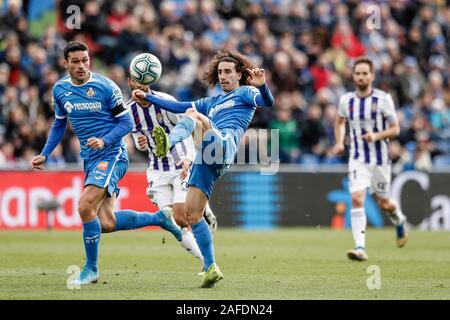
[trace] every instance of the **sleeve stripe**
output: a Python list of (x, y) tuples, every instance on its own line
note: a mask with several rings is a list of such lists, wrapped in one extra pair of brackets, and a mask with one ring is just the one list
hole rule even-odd
[(115, 116), (116, 118), (119, 117), (123, 116), (124, 115), (130, 111), (127, 109), (123, 111)]
[(254, 104), (257, 108), (258, 107), (258, 103), (256, 101), (257, 96), (262, 94), (258, 93), (256, 95), (255, 94), (253, 98), (254, 102)]
[(60, 119), (65, 119), (67, 116), (66, 115), (62, 116), (55, 114), (55, 118)]

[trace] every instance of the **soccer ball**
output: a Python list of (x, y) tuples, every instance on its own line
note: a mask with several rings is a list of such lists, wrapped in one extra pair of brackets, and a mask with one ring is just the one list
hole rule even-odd
[(162, 72), (162, 68), (161, 63), (157, 57), (149, 53), (143, 53), (138, 55), (131, 61), (129, 70), (131, 78), (140, 84), (145, 85), (150, 85), (156, 82), (160, 77)]

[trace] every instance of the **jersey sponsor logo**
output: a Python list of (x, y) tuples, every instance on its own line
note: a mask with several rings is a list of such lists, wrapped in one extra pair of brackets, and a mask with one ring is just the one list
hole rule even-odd
[(235, 105), (235, 101), (233, 100), (229, 100), (212, 108), (208, 114), (208, 117), (211, 118), (220, 111), (224, 109), (234, 108), (232, 107)]
[(91, 97), (95, 95), (95, 90), (91, 88), (89, 88), (86, 93), (88, 97)]
[(100, 170), (106, 171), (108, 167), (109, 163), (107, 161), (103, 161), (101, 162), (97, 165), (97, 168)]
[(67, 96), (70, 96), (72, 93), (73, 92), (68, 92), (63, 95)]
[(68, 113), (71, 113), (74, 108), (74, 106), (70, 101), (66, 101), (64, 104), (64, 107)]
[[(72, 109), (79, 111), (85, 111), (96, 112), (100, 112), (102, 108), (102, 106), (101, 102), (97, 102), (79, 103), (75, 103), (73, 104), (68, 101), (64, 104), (64, 106), (67, 110), (69, 113), (73, 110)], [(70, 111), (66, 108), (69, 107), (70, 107)]]

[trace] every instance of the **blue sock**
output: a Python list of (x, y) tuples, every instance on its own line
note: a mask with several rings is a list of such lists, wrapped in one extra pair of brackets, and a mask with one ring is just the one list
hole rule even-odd
[(85, 248), (86, 256), (86, 266), (93, 271), (96, 272), (98, 267), (98, 254), (99, 244), (101, 232), (101, 224), (97, 216), (95, 219), (89, 222), (83, 224), (83, 239)]
[(156, 213), (157, 214), (153, 214), (146, 212), (137, 212), (133, 210), (122, 210), (114, 213), (116, 218), (116, 222), (115, 231), (124, 230), (130, 230), (150, 226), (160, 225), (162, 220), (160, 215)]
[(171, 146), (172, 146), (184, 140), (190, 136), (193, 132), (195, 128), (196, 124), (196, 122), (190, 117), (183, 117), (177, 124), (170, 133), (169, 136), (169, 141)]
[(203, 219), (195, 225), (191, 225), (192, 231), (202, 254), (204, 259), (204, 264), (205, 272), (215, 261), (214, 256), (213, 237), (208, 225), (204, 219)]

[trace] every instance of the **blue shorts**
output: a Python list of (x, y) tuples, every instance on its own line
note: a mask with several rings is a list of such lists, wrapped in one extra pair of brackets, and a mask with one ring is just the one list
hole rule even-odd
[(97, 186), (101, 188), (106, 188), (107, 193), (107, 197), (112, 197), (114, 192), (118, 198), (121, 189), (118, 187), (118, 183), (124, 176), (128, 168), (128, 157), (126, 151), (121, 150), (118, 154), (100, 157), (94, 160), (85, 160), (84, 164), (85, 178), (84, 186), (93, 185)]
[[(223, 175), (224, 175), (231, 165), (237, 151), (236, 145), (233, 136), (222, 133), (213, 126), (213, 129), (209, 131), (202, 142), (202, 150), (197, 152), (195, 161), (192, 167), (188, 182), (188, 186), (194, 186), (202, 190), (209, 200), (210, 199), (213, 189), (215, 181)], [(209, 152), (215, 148), (211, 148), (215, 142), (216, 146), (215, 151)]]

